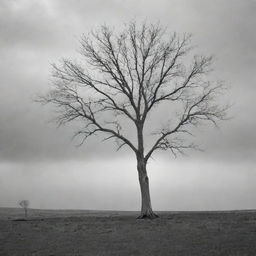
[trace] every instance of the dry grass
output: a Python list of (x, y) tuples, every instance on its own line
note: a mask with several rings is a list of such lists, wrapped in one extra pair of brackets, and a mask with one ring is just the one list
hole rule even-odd
[(131, 212), (107, 212), (85, 211), (53, 211), (31, 210), (29, 221), (14, 221), (18, 218), (23, 218), (22, 210), (14, 209), (0, 208), (0, 255), (8, 256), (23, 255), (40, 255), (44, 256), (57, 255), (63, 256), (68, 255), (76, 256), (105, 255), (113, 256), (118, 255), (168, 255), (191, 256), (210, 255), (237, 256), (256, 255), (256, 211), (211, 212), (159, 212), (160, 218), (153, 220), (136, 220), (137, 213)]

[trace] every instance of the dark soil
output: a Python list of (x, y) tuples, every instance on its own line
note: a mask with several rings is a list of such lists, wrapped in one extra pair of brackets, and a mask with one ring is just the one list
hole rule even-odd
[[(159, 218), (151, 220), (136, 219), (138, 213), (120, 212), (62, 211), (30, 211), (30, 218), (26, 221), (14, 221), (19, 213), (13, 208), (14, 214), (10, 208), (5, 215), (0, 208), (0, 255), (7, 256), (23, 256), (38, 255), (45, 256), (56, 255), (63, 256), (67, 255), (74, 256), (98, 256), (132, 255), (137, 256), (142, 255), (203, 256), (221, 255), (226, 256), (256, 256), (256, 211), (211, 212), (158, 212)], [(9, 220), (7, 214), (9, 212)]]

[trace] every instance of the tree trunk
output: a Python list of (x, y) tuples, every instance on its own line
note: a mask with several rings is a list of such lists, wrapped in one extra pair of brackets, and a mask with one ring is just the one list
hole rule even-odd
[(25, 219), (27, 219), (27, 208), (24, 209), (25, 213)]
[(146, 164), (145, 160), (143, 158), (141, 159), (137, 158), (137, 167), (139, 179), (141, 194), (141, 213), (139, 217), (137, 218), (143, 219), (147, 218), (149, 219), (153, 219), (158, 217), (159, 216), (155, 214), (152, 209), (150, 196), (149, 185), (149, 180), (147, 175)]

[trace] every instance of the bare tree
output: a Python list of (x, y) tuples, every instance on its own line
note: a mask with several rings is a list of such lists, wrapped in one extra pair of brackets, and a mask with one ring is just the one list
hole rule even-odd
[[(217, 102), (216, 98), (223, 90), (223, 83), (207, 80), (207, 75), (211, 70), (212, 57), (192, 55), (192, 47), (190, 46), (191, 36), (186, 34), (179, 36), (175, 33), (169, 33), (158, 24), (150, 24), (144, 23), (139, 25), (135, 22), (130, 22), (122, 32), (117, 33), (107, 26), (101, 26), (98, 30), (90, 32), (87, 36), (81, 36), (81, 46), (79, 52), (83, 59), (80, 63), (63, 58), (60, 65), (53, 64), (53, 88), (45, 95), (40, 98), (41, 102), (54, 104), (58, 110), (57, 121), (59, 125), (78, 120), (84, 123), (84, 127), (78, 130), (74, 136), (81, 136), (81, 145), (90, 136), (101, 133), (105, 135), (104, 140), (114, 139), (118, 144), (118, 150), (124, 146), (128, 146), (136, 155), (138, 173), (142, 199), (140, 218), (154, 218), (158, 216), (152, 211), (149, 188), (149, 181), (146, 167), (149, 159), (156, 150), (170, 150), (173, 154), (182, 153), (187, 149), (195, 149), (196, 145), (189, 140), (194, 128), (205, 122), (216, 124), (217, 121), (225, 119), (226, 107)], [(169, 122), (166, 116), (166, 125), (161, 127), (149, 134), (154, 141), (146, 149), (145, 127), (150, 126), (149, 115), (161, 104), (165, 104), (173, 121)], [(125, 119), (135, 125), (128, 128), (133, 129), (136, 134), (136, 142), (123, 132), (125, 128), (121, 120)]]
[(27, 200), (23, 200), (19, 202), (19, 204), (24, 210), (25, 218), (27, 218), (27, 214), (29, 205), (29, 201)]

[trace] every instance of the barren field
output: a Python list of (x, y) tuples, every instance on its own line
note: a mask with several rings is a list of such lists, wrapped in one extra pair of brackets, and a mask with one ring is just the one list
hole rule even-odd
[(119, 255), (152, 255), (191, 256), (210, 255), (237, 256), (256, 255), (256, 211), (205, 212), (159, 212), (160, 218), (153, 220), (136, 220), (137, 212), (108, 212), (86, 211), (70, 211), (30, 210), (28, 221), (22, 221), (23, 213), (21, 209), (0, 208), (0, 255), (49, 256), (57, 255), (61, 256), (104, 255), (114, 256)]

